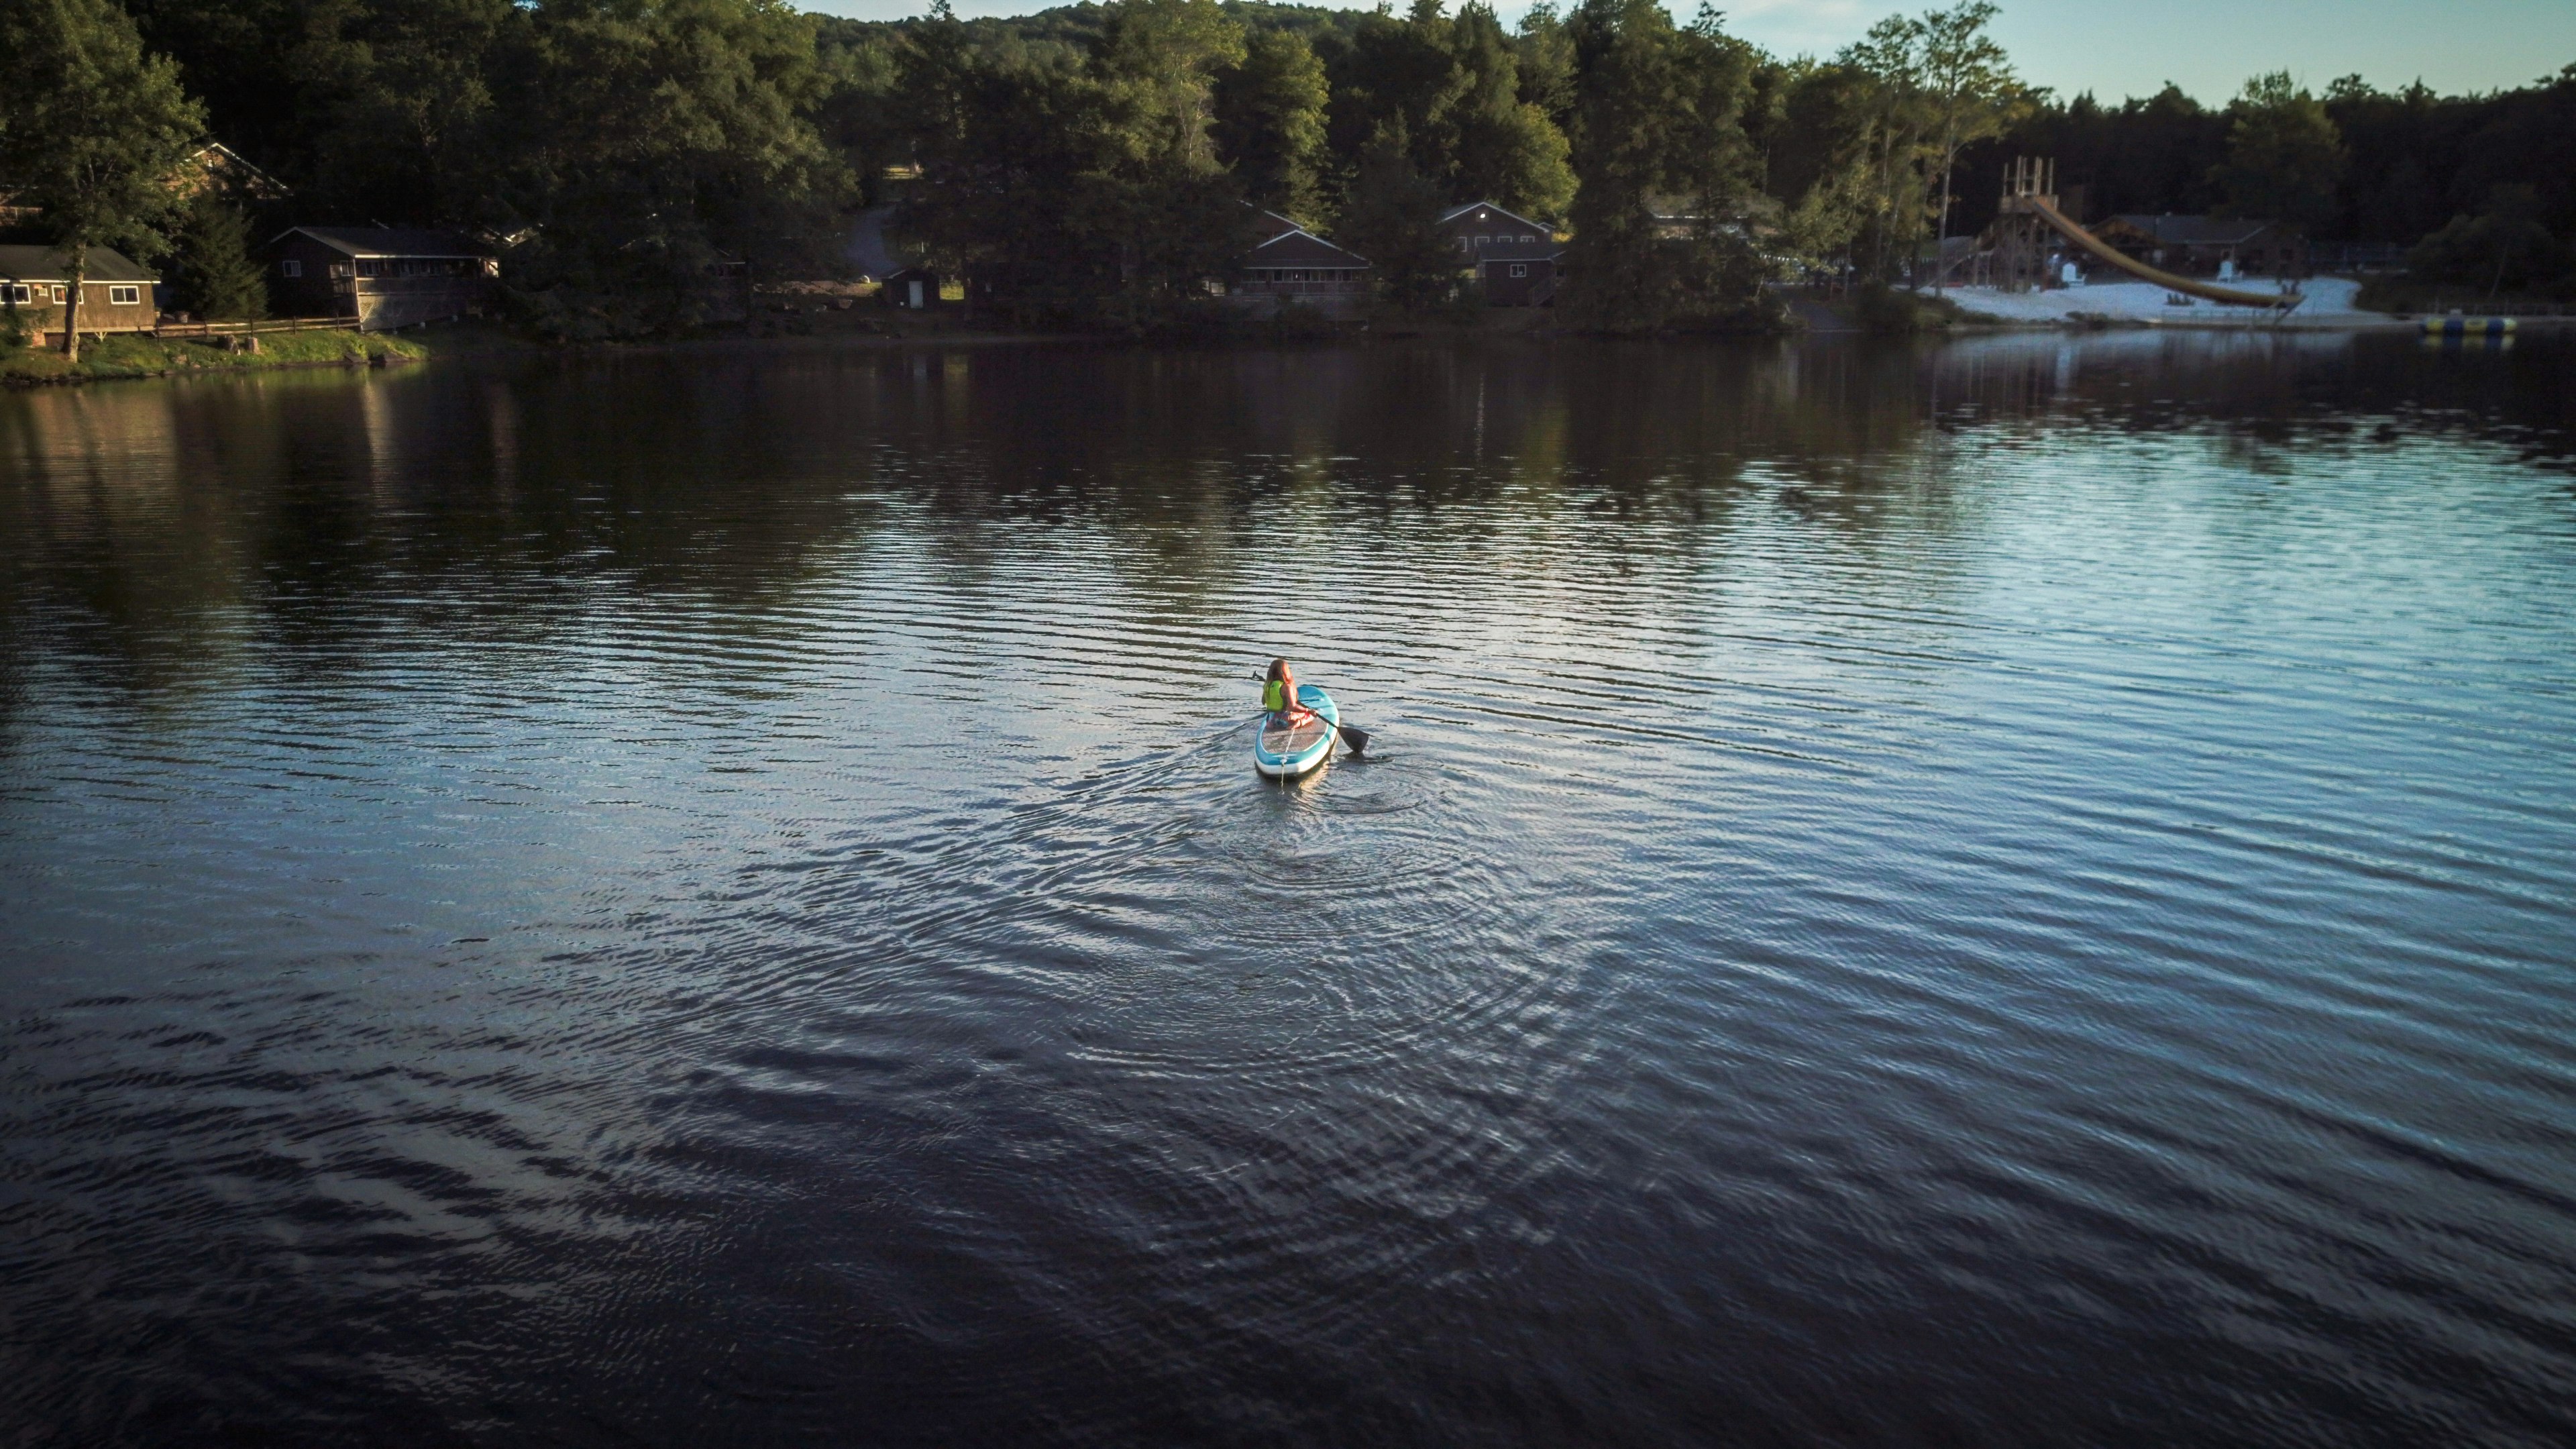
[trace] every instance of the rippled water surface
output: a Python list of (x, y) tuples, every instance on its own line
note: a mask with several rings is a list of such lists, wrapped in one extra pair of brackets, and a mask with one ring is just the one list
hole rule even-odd
[[(2539, 1444), (2576, 1432), (2576, 352), (2426, 352), (2411, 340), (2112, 336), (1864, 346), (1137, 353), (1061, 348), (677, 355), (0, 394), (0, 1438), (12, 1443)], [(1286, 653), (1377, 745), (1284, 789), (1249, 769), (1252, 673)]]

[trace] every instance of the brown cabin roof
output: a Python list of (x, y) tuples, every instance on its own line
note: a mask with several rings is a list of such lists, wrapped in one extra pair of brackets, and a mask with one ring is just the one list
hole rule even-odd
[[(68, 271), (62, 258), (49, 247), (37, 245), (0, 245), (0, 278), (16, 282), (69, 282)], [(96, 246), (89, 249), (84, 283), (153, 283), (158, 277), (111, 248)]]
[(1238, 265), (1245, 267), (1290, 267), (1360, 269), (1370, 265), (1365, 258), (1299, 228), (1284, 232), (1252, 248), (1239, 259)]
[(489, 259), (495, 256), (493, 249), (452, 232), (428, 229), (375, 227), (305, 227), (292, 228), (269, 243), (272, 247), (297, 233), (352, 257), (383, 258)]
[(1518, 228), (1545, 240), (1552, 236), (1552, 228), (1548, 225), (1511, 212), (1489, 201), (1475, 201), (1453, 207), (1439, 217), (1439, 224), (1446, 226), (1453, 223), (1480, 224), (1499, 218), (1515, 223)]

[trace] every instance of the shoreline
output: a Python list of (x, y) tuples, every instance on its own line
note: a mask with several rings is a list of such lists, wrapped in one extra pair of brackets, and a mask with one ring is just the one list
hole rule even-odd
[[(1790, 303), (1798, 325), (1778, 332), (1727, 334), (1680, 333), (1603, 337), (1531, 325), (1505, 327), (1429, 322), (1381, 330), (1361, 326), (1328, 336), (1231, 335), (1173, 339), (1139, 339), (1108, 334), (923, 327), (897, 332), (851, 330), (669, 338), (646, 341), (551, 343), (486, 329), (432, 329), (409, 335), (344, 331), (262, 334), (262, 354), (224, 352), (196, 339), (164, 339), (145, 334), (114, 334), (87, 347), (77, 368), (61, 366), (58, 352), (0, 353), (0, 389), (23, 390), (97, 383), (287, 371), (383, 369), (475, 357), (515, 356), (588, 359), (753, 352), (804, 353), (1043, 345), (1102, 345), (1180, 351), (1297, 345), (1343, 346), (1430, 340), (1538, 343), (1696, 340), (1913, 339), (2049, 332), (2079, 334), (2124, 331), (2279, 333), (2424, 333), (2424, 316), (2345, 312), (2312, 320), (2241, 317), (2139, 317), (2081, 311), (2057, 317), (1999, 317), (1962, 302), (1970, 317), (1912, 332), (1869, 329), (1832, 304), (1801, 298)], [(2516, 317), (2516, 333), (2576, 331), (2576, 317)]]

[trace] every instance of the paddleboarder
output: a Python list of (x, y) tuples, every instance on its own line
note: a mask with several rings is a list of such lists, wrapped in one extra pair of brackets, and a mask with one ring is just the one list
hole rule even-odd
[(1284, 658), (1274, 658), (1268, 668), (1263, 695), (1263, 708), (1285, 723), (1292, 724), (1310, 716), (1312, 712), (1300, 705), (1292, 668)]

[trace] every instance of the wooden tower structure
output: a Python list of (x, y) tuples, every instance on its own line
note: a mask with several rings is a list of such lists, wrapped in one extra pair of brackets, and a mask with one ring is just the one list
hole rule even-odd
[(2058, 201), (2054, 160), (2049, 158), (2016, 157), (2006, 171), (1995, 225), (1997, 242), (1992, 262), (1992, 286), (2015, 293), (2046, 285), (2050, 254), (2061, 249), (2055, 230), (2040, 215), (2033, 201), (2055, 208)]

